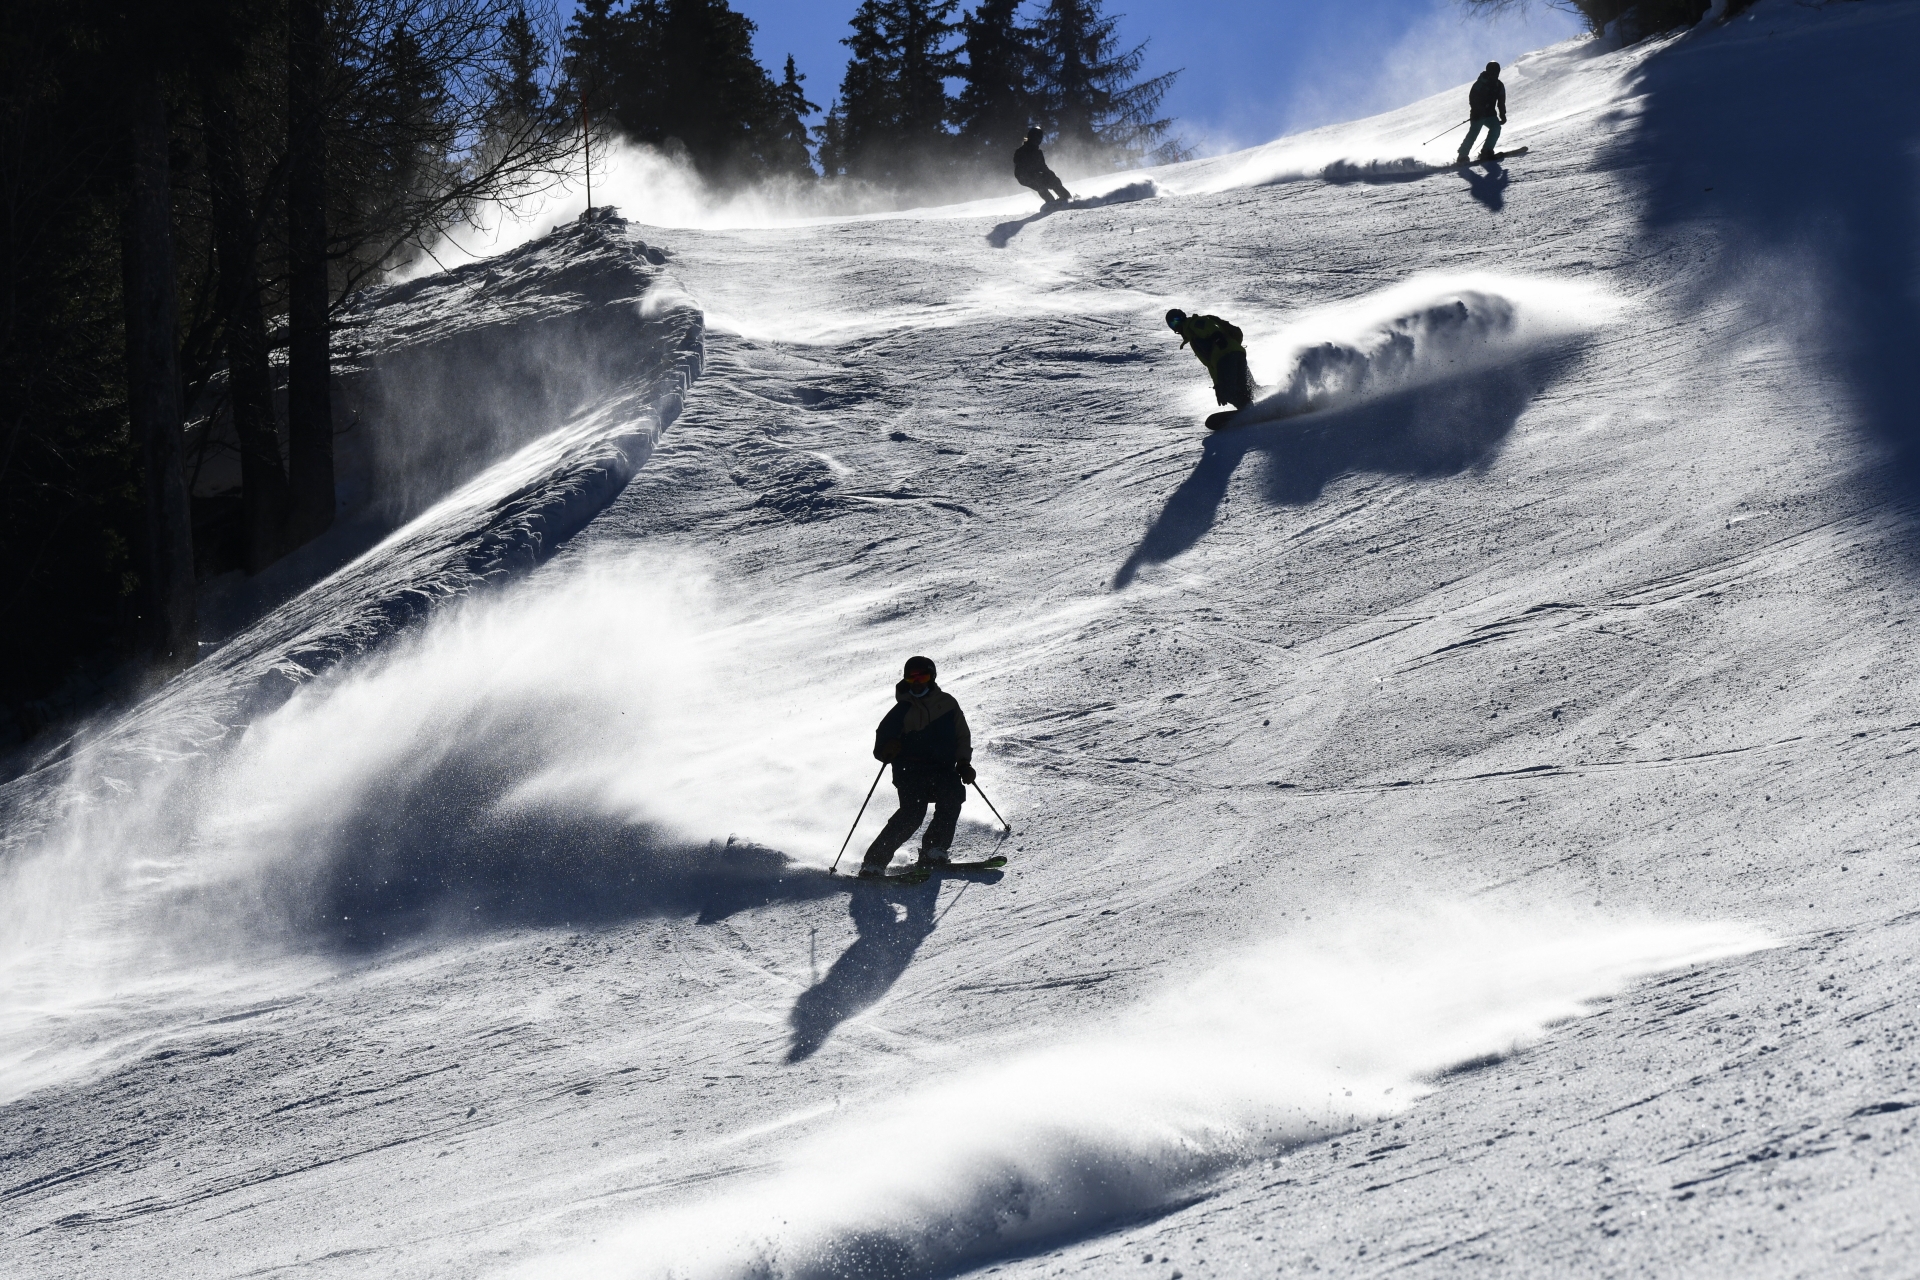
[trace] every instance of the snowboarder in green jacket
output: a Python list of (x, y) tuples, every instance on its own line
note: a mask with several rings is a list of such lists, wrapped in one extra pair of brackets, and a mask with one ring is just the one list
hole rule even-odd
[(965, 797), (965, 786), (975, 780), (969, 727), (957, 700), (937, 686), (935, 662), (918, 654), (905, 662), (904, 677), (895, 687), (896, 704), (877, 726), (873, 757), (890, 765), (900, 805), (865, 853), (859, 874), (863, 879), (883, 876), (896, 851), (919, 827), (932, 803), (935, 816), (922, 837), (918, 859), (922, 865), (939, 865), (950, 861), (949, 849)]
[(1191, 346), (1195, 354), (1207, 368), (1213, 382), (1217, 403), (1243, 409), (1253, 401), (1254, 390), (1240, 328), (1214, 315), (1190, 315), (1177, 308), (1168, 311), (1165, 318), (1168, 327), (1182, 338), (1182, 346)]

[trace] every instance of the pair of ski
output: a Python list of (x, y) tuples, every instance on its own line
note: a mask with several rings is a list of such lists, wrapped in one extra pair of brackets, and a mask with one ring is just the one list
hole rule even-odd
[(1006, 866), (1008, 859), (1003, 856), (995, 856), (975, 861), (957, 861), (937, 864), (921, 863), (877, 877), (852, 877), (857, 880), (872, 883), (917, 884), (926, 882), (936, 870), (943, 874), (980, 872), (998, 870)]
[(1491, 163), (1526, 154), (1531, 148), (1523, 147), (1509, 151), (1497, 152), (1492, 155), (1435, 165), (1434, 169), (1457, 169), (1483, 163)]

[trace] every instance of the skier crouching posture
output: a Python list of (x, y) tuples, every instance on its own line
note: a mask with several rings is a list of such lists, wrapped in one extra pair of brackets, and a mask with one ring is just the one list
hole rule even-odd
[(1478, 159), (1483, 162), (1496, 159), (1498, 139), (1507, 120), (1505, 89), (1499, 78), (1500, 64), (1490, 61), (1469, 90), (1470, 127), (1457, 155), (1457, 162), (1466, 163), (1475, 140), (1484, 127), (1487, 137)]
[(1240, 329), (1219, 317), (1208, 315), (1190, 315), (1177, 308), (1166, 312), (1166, 323), (1171, 330), (1182, 337), (1182, 346), (1190, 346), (1212, 376), (1217, 403), (1243, 409), (1252, 402), (1254, 391)]
[(1027, 131), (1026, 140), (1014, 153), (1014, 169), (1016, 180), (1022, 185), (1034, 190), (1042, 196), (1044, 202), (1068, 201), (1072, 198), (1054, 172), (1048, 167), (1039, 144), (1043, 134), (1041, 128), (1033, 127)]
[(920, 825), (931, 802), (936, 812), (921, 840), (919, 859), (922, 864), (943, 864), (949, 861), (949, 849), (965, 797), (965, 785), (973, 782), (970, 729), (958, 702), (935, 683), (936, 667), (931, 659), (917, 655), (906, 660), (903, 679), (895, 686), (896, 706), (883, 718), (876, 731), (874, 757), (890, 764), (900, 806), (865, 852), (859, 877), (882, 877), (895, 852)]

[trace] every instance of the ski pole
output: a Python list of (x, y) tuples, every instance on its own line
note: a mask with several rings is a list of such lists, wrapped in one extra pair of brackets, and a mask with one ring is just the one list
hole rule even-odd
[(837, 864), (843, 855), (860, 820), (877, 787), (879, 781), (886, 768), (886, 762), (882, 762), (873, 783), (856, 816), (854, 823), (850, 828), (848, 835), (830, 868), (830, 874), (837, 873)]
[(1010, 825), (999, 813), (978, 783), (975, 782), (971, 784), (980, 795), (983, 801), (987, 803), (996, 818), (1002, 823), (1007, 835), (1011, 835), (1013, 830)]
[(1422, 146), (1427, 145), (1464, 124), (1470, 124), (1472, 117), (1469, 118), (1449, 127), (1440, 134), (1438, 134), (1422, 143)]

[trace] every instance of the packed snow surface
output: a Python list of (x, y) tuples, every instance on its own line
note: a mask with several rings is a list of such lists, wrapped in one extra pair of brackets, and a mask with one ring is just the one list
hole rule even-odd
[[(805, 1277), (1344, 1274), (1903, 1274), (1920, 1242), (1920, 1037), (1909, 994), (1920, 929), (1912, 436), (1920, 4), (1760, 2), (1730, 21), (1626, 49), (1572, 41), (1509, 67), (1512, 162), (1445, 169), (1462, 92), (1229, 156), (1075, 185), (1079, 206), (1042, 214), (1027, 197), (878, 216), (668, 218), (633, 187), (625, 207), (360, 299), (345, 361), (357, 423), (346, 496), (375, 543), (234, 630), (192, 670), (0, 789), (0, 1267), (9, 1275)], [(1005, 872), (876, 886), (827, 874), (874, 774), (870, 739), (904, 657), (927, 652), (973, 723), (981, 783), (1013, 831), (970, 796), (955, 854), (1006, 853)], [(1223, 315), (1243, 328), (1261, 395), (1231, 428), (1208, 434), (1205, 373), (1161, 323), (1168, 306)], [(840, 865), (850, 866), (892, 806), (883, 782)]]

